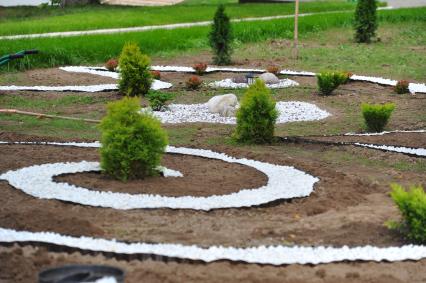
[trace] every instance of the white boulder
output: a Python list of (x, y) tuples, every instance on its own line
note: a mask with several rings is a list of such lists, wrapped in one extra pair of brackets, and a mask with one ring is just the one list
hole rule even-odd
[(260, 75), (259, 78), (260, 79), (266, 83), (264, 84), (278, 84), (280, 82), (279, 78), (275, 75), (271, 73), (264, 73)]
[(238, 104), (238, 99), (236, 95), (234, 94), (223, 94), (225, 95), (220, 95), (212, 97), (207, 103), (209, 110), (209, 112), (213, 113), (217, 113), (221, 115), (221, 116), (228, 117), (234, 116), (236, 108)]

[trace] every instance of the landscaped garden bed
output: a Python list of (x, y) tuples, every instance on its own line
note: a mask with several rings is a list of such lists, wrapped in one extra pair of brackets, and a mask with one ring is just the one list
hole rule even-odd
[[(125, 269), (127, 282), (423, 282), (426, 253), (422, 225), (415, 221), (424, 221), (426, 151), (425, 80), (423, 75), (421, 9), (379, 12), (381, 38), (369, 45), (355, 44), (346, 31), (351, 13), (331, 13), (329, 22), (319, 21), (320, 15), (305, 18), (300, 27), (302, 43), (298, 61), (294, 60), (288, 36), (289, 19), (234, 24), (235, 45), (215, 45), (215, 38), (229, 36), (228, 29), (213, 29), (207, 38), (214, 52), (205, 52), (207, 28), (201, 27), (164, 31), (153, 31), (83, 37), (61, 38), (67, 49), (78, 51), (85, 60), (75, 59), (70, 52), (55, 61), (62, 48), (41, 52), (40, 57), (9, 69), (45, 66), (53, 68), (3, 74), (0, 80), (0, 210), (0, 282), (36, 282), (38, 273), (45, 268), (70, 264), (106, 264)], [(116, 51), (125, 36), (143, 44), (126, 43), (119, 58)], [(43, 49), (58, 40), (41, 38), (32, 41)], [(224, 24), (229, 20), (219, 8), (213, 21)], [(56, 31), (87, 28), (74, 21)], [(137, 20), (128, 12), (129, 20), (113, 23), (125, 28)], [(149, 18), (140, 25), (162, 24), (164, 19)], [(0, 49), (26, 43), (28, 38), (9, 42)], [(144, 53), (158, 54), (159, 50), (165, 53), (151, 61)], [(204, 19), (205, 15), (199, 11), (188, 19)], [(236, 14), (247, 15), (253, 7), (248, 6)], [(43, 22), (46, 30), (55, 31), (49, 22)], [(272, 12), (269, 7), (262, 7), (260, 14)], [(161, 16), (164, 11), (146, 9)], [(181, 17), (177, 15), (169, 20), (173, 23)], [(107, 63), (102, 67), (101, 56)]]

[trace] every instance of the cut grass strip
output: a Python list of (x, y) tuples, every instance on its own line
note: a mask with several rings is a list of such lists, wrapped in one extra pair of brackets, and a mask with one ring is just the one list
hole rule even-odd
[[(173, 24), (178, 23), (203, 21), (212, 20), (217, 4), (192, 5), (191, 4), (162, 7), (136, 7), (114, 6), (90, 6), (61, 9), (54, 7), (48, 7), (44, 9), (36, 8), (29, 10), (25, 8), (6, 8), (0, 9), (0, 35), (9, 35), (68, 31), (77, 31), (97, 29), (132, 27), (139, 26)], [(279, 15), (288, 15), (294, 13), (294, 3), (276, 4), (246, 4), (242, 5), (234, 3), (226, 5), (227, 14), (232, 18), (261, 17)], [(330, 1), (324, 2), (310, 2), (301, 4), (301, 13), (307, 13), (331, 11), (353, 10), (355, 6), (353, 3)], [(26, 17), (18, 17), (18, 10)]]
[[(0, 47), (0, 54), (13, 52), (18, 50), (35, 48), (42, 51), (39, 55), (28, 57), (8, 64), (8, 70), (25, 69), (66, 65), (96, 64), (104, 61), (119, 54), (124, 43), (130, 41), (137, 42), (143, 51), (151, 56), (194, 50), (204, 49), (208, 47), (207, 36), (210, 27), (194, 27), (175, 30), (160, 30), (145, 32), (108, 35), (98, 35), (67, 38), (53, 38), (31, 39), (12, 41), (3, 41)], [(269, 39), (282, 38), (293, 38), (293, 19), (282, 19), (260, 22), (233, 23), (233, 27), (237, 46), (242, 43), (257, 42)], [(321, 15), (314, 15), (305, 17), (300, 22), (299, 31), (301, 35), (324, 30), (335, 27), (346, 27), (352, 33), (352, 25), (353, 13), (341, 12), (325, 16)], [(418, 22), (426, 22), (426, 8), (418, 8), (414, 9), (386, 10), (379, 12), (379, 21), (394, 23), (413, 21)]]

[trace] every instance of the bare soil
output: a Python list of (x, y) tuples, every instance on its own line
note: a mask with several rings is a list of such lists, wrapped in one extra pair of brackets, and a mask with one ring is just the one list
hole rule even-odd
[[(217, 245), (241, 247), (284, 244), (349, 246), (370, 245), (382, 246), (401, 245), (408, 243), (400, 234), (388, 230), (384, 224), (388, 219), (399, 220), (399, 213), (389, 196), (389, 182), (426, 185), (424, 170), (402, 170), (389, 166), (400, 163), (417, 165), (419, 159), (405, 155), (349, 146), (338, 146), (314, 144), (276, 144), (259, 147), (220, 145), (208, 142), (210, 138), (224, 139), (230, 133), (229, 128), (219, 125), (197, 125), (187, 146), (211, 149), (241, 158), (249, 158), (277, 164), (293, 166), (321, 179), (310, 197), (277, 202), (262, 206), (242, 209), (221, 209), (208, 212), (188, 210), (155, 209), (126, 211), (80, 205), (54, 200), (37, 199), (14, 188), (4, 181), (0, 181), (0, 227), (32, 231), (50, 231), (73, 236), (88, 236), (137, 242), (196, 244), (202, 246)], [(128, 282), (331, 282), (426, 282), (426, 260), (389, 263), (360, 262), (314, 265), (265, 266), (223, 261), (210, 264), (110, 258), (100, 254), (83, 254), (79, 252), (62, 252), (35, 245), (0, 247), (0, 283), (36, 282), (37, 273), (43, 268), (70, 263), (87, 263), (108, 264), (125, 268)], [(162, 165), (183, 172), (184, 178), (153, 177), (142, 181), (118, 182), (97, 173), (70, 174), (57, 177), (55, 181), (63, 181), (97, 190), (135, 193), (152, 193), (171, 196), (191, 195), (200, 196), (231, 193), (242, 189), (259, 187), (265, 184), (266, 176), (250, 167), (201, 158), (171, 154), (166, 154)], [(278, 93), (280, 99), (295, 99), (313, 102), (333, 113), (332, 117), (317, 124), (330, 126), (344, 119), (348, 114), (342, 105), (349, 104), (358, 106), (359, 102), (375, 100), (379, 102), (396, 101), (398, 110), (390, 124), (393, 129), (424, 128), (424, 119), (411, 117), (425, 108), (425, 99), (420, 96), (414, 97), (392, 95), (392, 88), (368, 83), (352, 82), (339, 88), (333, 96), (325, 98), (315, 95), (315, 78), (294, 77), (309, 93), (296, 94), (289, 89)], [(98, 150), (40, 145), (0, 145), (0, 172), (37, 164), (98, 159)], [(115, 82), (111, 79), (87, 74), (75, 74), (52, 69), (27, 72), (18, 76), (16, 85), (81, 85)], [(382, 136), (311, 137), (323, 141), (348, 141), (416, 147), (426, 147), (425, 134), (391, 134)], [(176, 102), (205, 102), (212, 91), (183, 92), (184, 82), (191, 74), (163, 73), (163, 80), (174, 83), (173, 91), (182, 91)], [(64, 138), (27, 135), (19, 130), (14, 133), (0, 130), (0, 141), (68, 141)], [(104, 113), (104, 102), (60, 108), (60, 114), (73, 115), (95, 112)], [(25, 99), (54, 98), (64, 94), (52, 92), (47, 93), (19, 92)], [(201, 77), (207, 82), (239, 75), (227, 73), (215, 73)], [(237, 62), (246, 67), (266, 67), (270, 62), (243, 62)], [(89, 94), (114, 100), (120, 97), (116, 92)], [(176, 131), (185, 130), (189, 125), (166, 126)], [(190, 59), (184, 58), (172, 63), (189, 65)], [(71, 141), (88, 141), (77, 137)], [(3, 95), (19, 94), (5, 91)], [(350, 156), (351, 163), (344, 159)], [(0, 121), (0, 125), (11, 121)], [(344, 120), (351, 125), (355, 122)]]

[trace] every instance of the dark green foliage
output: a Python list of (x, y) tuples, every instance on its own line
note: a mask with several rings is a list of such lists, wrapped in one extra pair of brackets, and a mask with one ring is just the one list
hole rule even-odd
[(373, 132), (379, 132), (383, 131), (385, 127), (389, 120), (392, 113), (395, 108), (395, 104), (391, 103), (381, 104), (369, 104), (365, 103), (361, 105), (362, 110), (362, 114), (368, 131)]
[(269, 143), (273, 140), (275, 123), (278, 116), (278, 112), (275, 107), (276, 103), (273, 99), (269, 90), (262, 80), (257, 79), (249, 88), (243, 97), (241, 102), (241, 106), (238, 110), (236, 115), (237, 119), (237, 126), (233, 137), (238, 141), (244, 143), (257, 143), (255, 144)]
[(317, 75), (317, 82), (320, 93), (320, 94), (325, 95), (331, 95), (332, 92), (340, 85), (347, 82), (348, 80), (347, 74), (346, 74), (342, 72), (322, 72), (318, 74)]
[(372, 38), (375, 36), (376, 30), (378, 25), (377, 20), (377, 12), (376, 14), (377, 5), (376, 0), (358, 0), (358, 1), (355, 13), (355, 18), (354, 25), (356, 33), (355, 34), (355, 38), (356, 42), (363, 43), (370, 43)]
[(174, 96), (172, 93), (168, 93), (156, 91), (152, 91), (148, 93), (148, 98), (150, 105), (151, 109), (154, 111), (164, 111), (168, 109), (166, 103), (174, 98)]
[(398, 94), (402, 94), (409, 93), (409, 82), (405, 80), (399, 80), (394, 88), (394, 91)]
[(120, 75), (119, 88), (121, 93), (128, 96), (142, 96), (147, 94), (150, 89), (152, 83), (152, 79), (150, 71), (150, 61), (149, 57), (141, 53), (138, 45), (134, 43), (126, 43), (124, 46), (119, 59)]
[(397, 206), (402, 214), (403, 218), (402, 223), (391, 224), (391, 228), (396, 228), (407, 235), (408, 238), (416, 243), (422, 244), (426, 244), (426, 194), (424, 190), (421, 186), (412, 186), (408, 192), (401, 186), (397, 184), (391, 184), (392, 189), (391, 196)]
[(101, 141), (102, 145), (100, 150), (101, 158), (101, 168), (107, 174), (117, 179), (124, 181), (130, 179), (143, 178), (147, 176), (153, 175), (157, 172), (156, 168), (160, 163), (163, 154), (168, 141), (167, 134), (161, 127), (161, 122), (148, 113), (140, 114), (140, 102), (139, 98), (134, 98), (126, 97), (121, 100), (114, 102), (108, 104), (107, 114), (101, 121), (100, 128), (102, 135)]
[(219, 5), (214, 17), (212, 29), (209, 35), (210, 45), (212, 48), (214, 53), (213, 62), (218, 65), (225, 65), (231, 63), (231, 58), (232, 48), (231, 44), (232, 42), (232, 33), (231, 28), (230, 21), (229, 17), (225, 13), (225, 9), (223, 5)]

